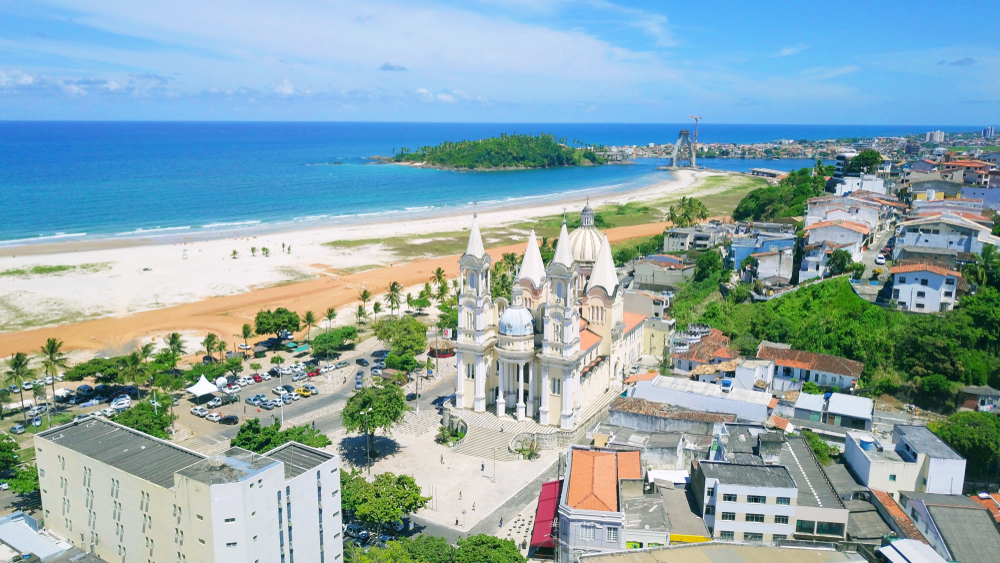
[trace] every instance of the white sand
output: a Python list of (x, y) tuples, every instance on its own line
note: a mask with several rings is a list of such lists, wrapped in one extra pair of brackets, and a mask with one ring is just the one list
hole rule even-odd
[[(41, 324), (59, 324), (97, 317), (122, 315), (225, 295), (231, 295), (270, 285), (325, 275), (337, 275), (339, 270), (364, 266), (391, 264), (395, 257), (386, 250), (371, 246), (350, 249), (321, 246), (328, 241), (390, 237), (404, 235), (419, 236), (437, 232), (467, 229), (472, 218), (464, 215), (398, 221), (389, 223), (354, 224), (181, 244), (166, 244), (65, 252), (0, 258), (0, 271), (43, 265), (107, 264), (103, 269), (37, 276), (5, 276), (0, 279), (0, 332), (19, 330)], [(689, 191), (697, 179), (713, 174), (706, 172), (677, 171), (673, 180), (630, 192), (591, 197), (591, 206), (656, 199)], [(577, 213), (585, 203), (582, 199), (520, 208), (485, 211), (479, 214), (481, 227), (494, 227), (564, 212)], [(271, 248), (271, 257), (250, 256), (250, 246)], [(283, 243), (292, 247), (290, 254), (280, 252)], [(239, 259), (230, 258), (232, 250), (239, 251)]]

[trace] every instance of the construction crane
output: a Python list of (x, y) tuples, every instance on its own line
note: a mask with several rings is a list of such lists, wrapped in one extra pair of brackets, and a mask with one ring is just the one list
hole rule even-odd
[(695, 133), (694, 138), (694, 142), (695, 146), (697, 146), (698, 138), (698, 129), (699, 121), (701, 118), (701, 116), (696, 116), (690, 115), (687, 117), (694, 119), (696, 123)]

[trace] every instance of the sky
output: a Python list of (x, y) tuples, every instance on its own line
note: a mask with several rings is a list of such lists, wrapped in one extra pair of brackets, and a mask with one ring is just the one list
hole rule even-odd
[(1000, 36), (994, 28), (1000, 17), (1000, 2), (975, 0), (959, 7), (917, 1), (844, 2), (537, 0), (386, 1), (292, 0), (173, 0), (162, 2), (107, 0), (0, 0), (0, 120), (239, 120), (678, 123), (696, 114), (713, 123), (964, 125), (1000, 124)]

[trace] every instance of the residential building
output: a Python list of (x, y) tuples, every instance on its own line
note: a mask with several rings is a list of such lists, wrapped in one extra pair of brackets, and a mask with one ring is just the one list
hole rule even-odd
[(664, 236), (664, 246), (663, 251), (666, 253), (693, 250), (705, 250), (710, 249), (717, 245), (724, 244), (736, 230), (736, 226), (730, 223), (711, 222), (700, 224), (691, 227), (675, 228), (665, 231)]
[(654, 255), (635, 263), (633, 287), (636, 289), (661, 292), (675, 289), (693, 277), (696, 265), (692, 263), (685, 264), (681, 258), (665, 255)]
[(882, 490), (895, 497), (901, 491), (913, 491), (946, 494), (961, 494), (963, 489), (966, 460), (924, 426), (896, 425), (894, 429), (895, 444), (887, 448), (870, 433), (849, 431), (845, 440), (844, 458), (854, 474), (869, 488)]
[[(857, 563), (861, 560), (857, 554), (826, 550), (809, 550), (763, 545), (736, 545), (718, 542), (708, 542), (695, 544), (680, 544), (639, 551), (630, 551), (623, 553), (586, 555), (581, 558), (581, 563), (645, 563), (660, 562), (683, 563), (732, 562), (805, 563)], [(906, 563), (918, 563), (913, 560)]]
[(961, 197), (970, 199), (981, 200), (982, 206), (995, 211), (1000, 211), (1000, 171), (994, 170), (989, 173), (988, 185), (984, 186), (962, 186), (961, 191)]
[(989, 493), (984, 492), (972, 495), (969, 498), (989, 511), (995, 522), (1000, 526), (1000, 493)]
[(660, 375), (653, 380), (637, 382), (634, 388), (628, 391), (628, 396), (696, 411), (737, 415), (739, 420), (762, 423), (767, 420), (773, 408), (771, 402), (778, 403), (768, 393), (738, 389), (727, 390), (725, 386), (679, 378)]
[(982, 134), (983, 139), (990, 139), (994, 138), (995, 134), (995, 129), (992, 125), (983, 129)]
[(894, 258), (903, 247), (928, 247), (960, 251), (975, 254), (980, 254), (985, 244), (1000, 245), (1000, 237), (993, 236), (989, 227), (953, 213), (946, 212), (941, 214), (905, 220), (899, 228)]
[(674, 372), (683, 375), (689, 374), (696, 366), (713, 363), (719, 363), (733, 359), (737, 357), (736, 352), (729, 347), (730, 340), (717, 329), (705, 325), (691, 324), (686, 332), (676, 333), (673, 345), (672, 363)]
[(492, 259), (485, 249), (476, 216), (473, 220), (468, 245), (460, 260), (460, 270), (456, 388), (456, 408), (481, 412), (492, 411), (499, 418), (514, 416), (517, 420), (534, 419), (543, 425), (569, 430), (582, 422), (578, 417), (598, 401), (609, 401), (622, 384), (625, 373), (642, 355), (644, 316), (624, 312), (624, 289), (620, 283), (607, 238), (594, 225), (594, 212), (588, 205), (581, 213), (581, 225), (571, 237), (564, 220), (555, 255), (547, 267), (543, 264), (534, 231), (529, 234), (525, 255), (511, 288), (511, 298), (493, 299), (490, 288)]
[(945, 138), (945, 133), (942, 131), (932, 131), (926, 133), (925, 142), (931, 142), (940, 143), (944, 142)]
[(751, 254), (753, 262), (747, 271), (747, 282), (759, 279), (765, 286), (776, 287), (789, 284), (794, 272), (793, 255), (793, 248), (789, 246), (776, 250)]
[(858, 262), (862, 261), (862, 252), (869, 240), (872, 229), (864, 224), (846, 220), (835, 220), (816, 223), (803, 228), (807, 235), (806, 244), (813, 245), (825, 241), (841, 245), (841, 249), (848, 251), (854, 261)]
[(777, 251), (786, 248), (794, 248), (796, 237), (794, 233), (788, 234), (776, 234), (757, 233), (746, 236), (733, 238), (730, 242), (727, 260), (731, 270), (735, 271), (740, 269), (744, 260), (753, 254)]
[(951, 310), (958, 301), (959, 281), (962, 277), (959, 272), (931, 264), (914, 264), (910, 265), (893, 266), (890, 271), (892, 276), (892, 297), (896, 308), (914, 312), (941, 312)]
[[(800, 393), (795, 403), (794, 418), (802, 422), (807, 421), (821, 423), (830, 427), (845, 429), (843, 433), (834, 431), (839, 437), (847, 433), (846, 429), (863, 430), (871, 430), (874, 407), (872, 399), (839, 393), (828, 393), (824, 395), (816, 395), (805, 393)], [(820, 427), (813, 430), (828, 430)]]
[(900, 495), (900, 504), (934, 550), (946, 560), (964, 563), (996, 563), (1000, 558), (1000, 535), (990, 511), (965, 496), (904, 491)]
[[(292, 442), (262, 455), (235, 447), (209, 457), (95, 416), (41, 432), (34, 439), (46, 526), (79, 547), (108, 561), (205, 562), (237, 563), (313, 561), (328, 563), (342, 561), (339, 459), (333, 454)], [(293, 538), (291, 520), (293, 506), (296, 530)]]
[(983, 411), (992, 412), (1000, 408), (1000, 390), (996, 390), (989, 386), (967, 386), (962, 388), (962, 403), (959, 410)]
[(915, 156), (920, 154), (921, 148), (920, 143), (906, 143), (904, 150), (904, 154), (908, 156)]
[(779, 170), (764, 168), (752, 168), (750, 172), (752, 176), (758, 176), (776, 180), (780, 180), (788, 175), (788, 172)]
[(846, 151), (835, 155), (835, 172), (833, 178), (838, 179), (845, 177), (845, 171), (851, 159), (859, 154), (855, 151)]
[(832, 179), (826, 186), (826, 191), (834, 194), (838, 196), (844, 196), (856, 191), (866, 191), (885, 195), (887, 191), (884, 179), (872, 174), (866, 174), (858, 176), (846, 176)]
[(757, 358), (773, 360), (776, 365), (774, 378), (788, 380), (799, 385), (780, 385), (781, 390), (798, 389), (805, 382), (812, 382), (823, 387), (834, 387), (839, 389), (852, 391), (856, 388), (864, 367), (863, 363), (837, 356), (796, 350), (766, 342), (762, 342), (757, 351)]
[(864, 224), (871, 230), (879, 230), (884, 228), (882, 217), (882, 203), (849, 196), (842, 197), (824, 196), (809, 199), (806, 213), (805, 226), (810, 226), (817, 223), (841, 220)]
[(822, 278), (826, 276), (828, 270), (827, 265), (830, 257), (835, 250), (844, 250), (850, 252), (853, 250), (855, 244), (851, 242), (840, 244), (824, 240), (814, 244), (808, 244), (803, 247), (803, 255), (799, 273), (799, 283), (800, 283), (816, 278)]
[(927, 544), (917, 540), (903, 539), (899, 539), (882, 546), (874, 550), (880, 555), (889, 563), (947, 563), (934, 549)]

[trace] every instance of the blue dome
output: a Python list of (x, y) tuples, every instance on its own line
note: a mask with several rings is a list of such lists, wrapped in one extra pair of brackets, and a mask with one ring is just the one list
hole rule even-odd
[(501, 316), (499, 323), (500, 334), (510, 336), (528, 336), (534, 334), (533, 321), (532, 315), (528, 309), (522, 306), (515, 305), (507, 308)]

